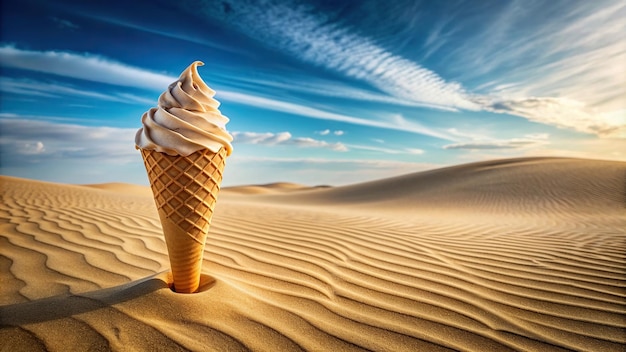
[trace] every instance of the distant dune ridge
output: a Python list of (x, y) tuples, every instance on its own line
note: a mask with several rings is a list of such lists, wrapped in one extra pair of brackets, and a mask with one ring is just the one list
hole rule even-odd
[(554, 158), (527, 158), (474, 163), (349, 186), (312, 188), (293, 184), (253, 185), (225, 189), (220, 195), (205, 252), (202, 292), (190, 295), (175, 294), (168, 287), (168, 258), (154, 203), (148, 187), (117, 184), (82, 186), (56, 184), (1, 176), (0, 181), (0, 351), (21, 351), (112, 350), (301, 351), (432, 351), (455, 350), (484, 351), (625, 351), (626, 339), (626, 162)]

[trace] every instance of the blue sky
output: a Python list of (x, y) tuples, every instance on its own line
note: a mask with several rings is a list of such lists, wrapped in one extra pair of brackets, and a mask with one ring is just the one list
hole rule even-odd
[(224, 185), (286, 181), (313, 185), (322, 184), (341, 185), (478, 160), (530, 156), (563, 156), (626, 160), (626, 4), (622, 1), (530, 1), (386, 1), (210, 0), (152, 1), (61, 1), (3, 0), (0, 51), (0, 168), (1, 174), (67, 183), (126, 182), (148, 184), (140, 155), (133, 146), (142, 113), (154, 106), (160, 93), (195, 59), (206, 63), (198, 72), (216, 92), (222, 113), (232, 119), (227, 127), (235, 137), (233, 154), (228, 160)]

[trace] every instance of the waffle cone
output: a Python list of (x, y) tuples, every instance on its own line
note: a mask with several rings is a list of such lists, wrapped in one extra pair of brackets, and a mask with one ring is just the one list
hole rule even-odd
[(170, 156), (164, 153), (148, 150), (141, 150), (151, 187), (162, 226), (168, 250), (174, 285), (174, 291), (182, 293), (191, 293), (196, 291), (199, 286), (204, 246), (220, 187), (226, 155), (226, 150), (222, 147), (217, 154), (207, 149), (195, 152), (188, 156)]

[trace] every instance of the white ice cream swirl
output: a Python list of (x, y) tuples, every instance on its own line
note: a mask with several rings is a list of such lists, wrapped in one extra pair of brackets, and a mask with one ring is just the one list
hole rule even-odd
[(136, 147), (148, 150), (155, 150), (172, 156), (177, 155), (187, 156), (202, 149), (208, 149), (217, 153), (221, 147), (225, 148), (229, 156), (233, 150), (230, 142), (234, 139), (224, 127), (229, 120), (217, 109), (220, 103), (213, 98), (215, 92), (204, 83), (197, 71), (197, 66), (202, 66), (203, 62), (195, 61), (183, 71), (178, 80), (172, 83), (165, 92), (161, 94), (158, 100), (158, 107), (152, 108), (142, 115), (142, 121), (143, 127), (138, 130), (135, 137)]

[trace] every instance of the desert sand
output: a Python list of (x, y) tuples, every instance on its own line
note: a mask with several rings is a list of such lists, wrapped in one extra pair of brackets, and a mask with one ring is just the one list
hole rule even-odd
[(350, 186), (311, 188), (285, 183), (224, 189), (220, 195), (205, 252), (201, 293), (177, 294), (169, 290), (168, 256), (149, 187), (114, 184), (84, 186), (56, 184), (8, 177), (0, 177), (0, 351), (104, 351), (108, 350), (285, 351), (429, 351), (452, 350), (475, 351), (625, 351), (626, 343), (626, 162), (552, 158), (536, 158), (479, 162)]

